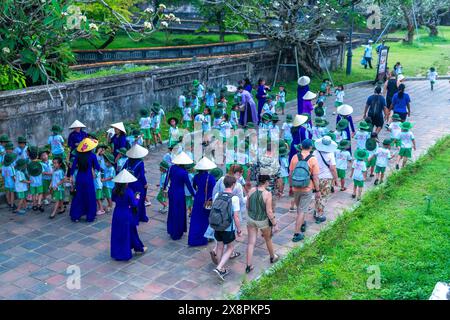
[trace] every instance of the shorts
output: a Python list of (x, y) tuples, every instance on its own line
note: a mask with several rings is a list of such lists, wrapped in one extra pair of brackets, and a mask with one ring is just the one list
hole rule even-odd
[(151, 138), (151, 129), (149, 128), (143, 128), (142, 127), (141, 132), (143, 135), (143, 139), (146, 140), (150, 140)]
[(30, 186), (30, 194), (33, 195), (43, 194), (43, 185), (36, 187)]
[(375, 173), (385, 173), (386, 167), (384, 167), (376, 166), (375, 169)]
[(232, 242), (236, 239), (234, 231), (215, 231), (214, 234), (214, 238), (219, 242), (223, 242), (224, 244), (228, 244)]
[(28, 194), (28, 192), (26, 191), (22, 191), (24, 192), (16, 192), (17, 194), (17, 199), (26, 199)]
[(184, 128), (190, 128), (191, 126), (191, 122), (193, 121), (183, 121), (184, 125)]
[(63, 201), (64, 199), (64, 191), (62, 190), (54, 190), (52, 196), (53, 196), (53, 200), (58, 201)]
[(285, 109), (286, 103), (284, 102), (278, 102), (278, 108), (282, 109), (283, 111)]
[(111, 189), (107, 187), (103, 187), (102, 193), (103, 191), (103, 197), (106, 199), (111, 199), (112, 195), (112, 189)]
[(334, 103), (335, 107), (339, 107), (339, 106), (343, 105), (343, 102), (335, 101), (335, 105)]
[(268, 218), (264, 220), (258, 221), (259, 220), (254, 220), (249, 216), (247, 214), (247, 226), (251, 226), (254, 227), (258, 229), (265, 229), (271, 226), (269, 224), (269, 220)]
[(364, 181), (356, 180), (354, 178), (353, 183), (354, 181), (354, 186), (357, 187), (364, 187)]
[(301, 212), (305, 213), (308, 211), (310, 204), (312, 200), (312, 193), (310, 192), (294, 191), (294, 200), (297, 205), (297, 207)]
[(102, 200), (103, 198), (103, 190), (101, 189), (96, 189), (96, 199), (98, 200)]
[(49, 188), (50, 186), (51, 180), (43, 180), (45, 179), (42, 180), (43, 186), (43, 193), (48, 193)]
[(284, 140), (288, 145), (290, 149), (293, 139), (284, 139)]
[(186, 206), (186, 207), (191, 208), (193, 205), (193, 197), (191, 196), (185, 196)]
[(398, 155), (404, 157), (411, 158), (412, 156), (412, 148), (400, 148)]
[(372, 157), (370, 161), (368, 160), (366, 161), (367, 165), (367, 167), (374, 167), (376, 164), (376, 156)]
[(156, 198), (158, 202), (162, 203), (166, 203), (167, 202), (167, 198), (164, 195), (163, 189), (162, 191), (161, 189), (158, 193)]
[(152, 128), (151, 131), (152, 134), (154, 135), (158, 135), (160, 132), (160, 128), (155, 128), (157, 129)]
[(398, 114), (400, 117), (402, 121), (402, 122), (406, 120), (407, 114), (406, 112), (394, 112), (394, 114)]
[(15, 192), (15, 188), (13, 187), (5, 187), (5, 191), (14, 193)]
[(338, 178), (343, 179), (345, 179), (346, 175), (346, 170), (342, 169), (337, 169), (337, 172)]
[(371, 117), (372, 123), (372, 128), (371, 132), (373, 129), (373, 127), (377, 127), (382, 128), (384, 124), (384, 118), (381, 116), (374, 116), (376, 117)]
[(435, 83), (435, 81), (434, 80), (430, 80), (431, 85), (434, 85)]

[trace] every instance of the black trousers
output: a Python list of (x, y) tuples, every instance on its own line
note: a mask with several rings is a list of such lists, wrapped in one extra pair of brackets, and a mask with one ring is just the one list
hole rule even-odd
[(366, 70), (367, 68), (368, 65), (371, 69), (373, 69), (372, 64), (372, 58), (365, 57), (366, 62), (365, 67)]

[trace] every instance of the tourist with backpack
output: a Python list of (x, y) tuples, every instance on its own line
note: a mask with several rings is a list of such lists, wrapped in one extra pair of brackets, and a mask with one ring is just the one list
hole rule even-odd
[(292, 240), (294, 242), (301, 241), (304, 237), (303, 233), (306, 229), (306, 225), (304, 220), (305, 214), (308, 210), (312, 199), (312, 190), (314, 190), (316, 200), (320, 199), (321, 195), (319, 181), (319, 167), (317, 159), (311, 154), (313, 145), (312, 139), (306, 139), (302, 141), (301, 147), (301, 151), (292, 157), (289, 169), (290, 173), (289, 177), (290, 191), (290, 195), (294, 197), (294, 201), (297, 209), (297, 215), (294, 236)]
[[(236, 183), (236, 178), (232, 176), (226, 175), (223, 181), (225, 188), (222, 192), (218, 193), (214, 198), (209, 218), (209, 223), (214, 232), (214, 236), (218, 243), (217, 246), (217, 258), (219, 262), (217, 266), (214, 270), (221, 280), (225, 280), (225, 277), (230, 271), (224, 267), (228, 261), (234, 250), (234, 242), (236, 238), (236, 232), (239, 237), (242, 234), (239, 217), (240, 209), (239, 197), (233, 195), (233, 190)], [(225, 245), (227, 246), (225, 252), (224, 249)]]

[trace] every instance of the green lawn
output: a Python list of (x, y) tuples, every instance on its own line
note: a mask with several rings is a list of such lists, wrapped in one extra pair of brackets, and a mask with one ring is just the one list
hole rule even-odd
[(118, 67), (101, 70), (90, 74), (86, 74), (82, 72), (76, 71), (70, 71), (67, 81), (72, 81), (88, 79), (108, 76), (121, 74), (134, 72), (145, 71), (149, 70), (153, 68), (152, 66), (138, 66), (135, 65), (127, 67)]
[[(149, 47), (176, 46), (183, 45), (195, 45), (215, 43), (219, 42), (219, 34), (199, 34), (175, 33), (170, 35), (168, 43), (166, 40), (166, 36), (165, 32), (158, 31), (151, 34), (151, 35), (140, 41), (135, 41), (125, 34), (119, 34), (116, 38), (106, 49), (140, 48)], [(83, 39), (81, 40), (77, 40), (72, 43), (72, 49), (77, 50), (82, 50), (95, 49), (94, 45)], [(247, 36), (243, 35), (237, 35), (233, 34), (225, 36), (225, 42), (233, 42), (247, 40)], [(92, 40), (92, 41), (96, 46), (100, 46), (107, 38)]]
[[(316, 239), (308, 243), (302, 248), (296, 248), (279, 264), (274, 272), (244, 286), (241, 299), (428, 299), (437, 281), (450, 281), (450, 259), (448, 255), (450, 251), (450, 171), (450, 136), (447, 136), (430, 149), (428, 154), (389, 177), (388, 182), (383, 186), (367, 193), (363, 198), (361, 205), (352, 212), (345, 212), (331, 227), (320, 233)], [(373, 275), (367, 268), (380, 268), (381, 284), (379, 289), (368, 289), (366, 284), (369, 277)], [(427, 213), (426, 196), (431, 196), (431, 209)]]

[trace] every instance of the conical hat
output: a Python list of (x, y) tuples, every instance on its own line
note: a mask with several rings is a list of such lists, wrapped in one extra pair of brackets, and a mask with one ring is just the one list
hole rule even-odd
[(303, 96), (303, 100), (311, 100), (315, 98), (316, 98), (317, 95), (314, 93), (310, 91), (309, 91)]
[(137, 178), (130, 173), (127, 169), (123, 169), (117, 176), (112, 179), (113, 182), (118, 183), (131, 183), (137, 181)]
[(136, 144), (126, 152), (126, 156), (129, 158), (136, 159), (141, 159), (148, 155), (149, 150), (145, 148), (137, 144)]
[(126, 130), (124, 126), (123, 122), (120, 122), (112, 124), (110, 126), (119, 130), (123, 132), (124, 133), (126, 133)]
[(90, 138), (84, 138), (79, 144), (76, 150), (82, 153), (90, 151), (97, 147), (98, 143), (98, 141)]
[(303, 115), (299, 115), (297, 114), (294, 119), (293, 122), (292, 126), (295, 127), (297, 127), (303, 124), (308, 121), (308, 117)]
[(69, 129), (80, 128), (86, 128), (86, 126), (84, 124), (77, 120), (76, 120), (70, 125)]
[(310, 82), (310, 78), (307, 76), (303, 76), (298, 79), (298, 85), (303, 86), (305, 86), (309, 84)]
[(347, 104), (343, 104), (337, 108), (337, 113), (341, 115), (349, 115), (353, 113), (353, 107)]
[(226, 85), (226, 88), (229, 93), (235, 93), (237, 91), (237, 87), (233, 85)]
[(199, 162), (195, 165), (194, 169), (199, 170), (210, 170), (216, 168), (217, 166), (215, 163), (208, 158), (207, 157), (203, 157), (203, 158), (199, 160)]
[(188, 165), (193, 163), (193, 160), (184, 152), (182, 152), (176, 156), (175, 157), (172, 161), (173, 164), (182, 165)]

